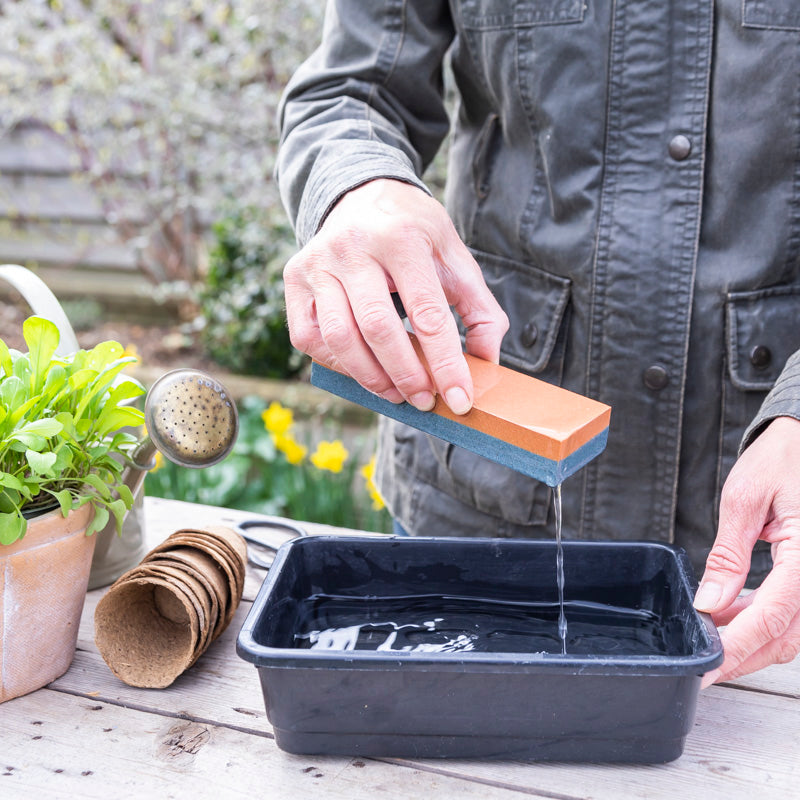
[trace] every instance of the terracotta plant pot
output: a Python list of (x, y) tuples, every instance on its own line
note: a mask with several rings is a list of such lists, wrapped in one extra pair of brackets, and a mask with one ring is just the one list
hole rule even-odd
[(59, 509), (29, 520), (26, 536), (11, 545), (0, 547), (0, 702), (34, 691), (61, 676), (69, 667), (74, 656), (80, 619), (86, 594), (96, 537), (84, 535), (94, 512), (93, 507), (87, 504), (64, 518)]

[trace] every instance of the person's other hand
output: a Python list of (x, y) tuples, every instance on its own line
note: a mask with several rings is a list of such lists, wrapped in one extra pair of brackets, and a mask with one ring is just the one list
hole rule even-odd
[[(285, 266), (284, 277), (288, 322), (292, 344), (322, 364), (354, 377), (365, 388), (394, 403), (406, 400), (423, 411), (432, 409), (437, 391), (454, 413), (465, 414), (473, 403), (473, 387), (450, 306), (454, 307), (466, 328), (467, 352), (497, 363), (501, 341), (509, 322), (483, 280), (479, 267), (456, 232), (444, 208), (419, 188), (397, 180), (377, 179), (352, 190), (338, 201), (313, 239)], [(431, 370), (432, 380), (415, 352), (390, 296), (397, 291)]]
[[(704, 575), (695, 598), (695, 608), (711, 613), (716, 624), (728, 627), (721, 633), (726, 656), (722, 666), (704, 677), (703, 686), (749, 673), (771, 664), (790, 662), (800, 651), (800, 422), (787, 416), (774, 419), (742, 454), (734, 466), (722, 490), (718, 535), (708, 558)], [(759, 538), (771, 543), (773, 567), (761, 586), (749, 594), (739, 597), (749, 569), (751, 549)]]

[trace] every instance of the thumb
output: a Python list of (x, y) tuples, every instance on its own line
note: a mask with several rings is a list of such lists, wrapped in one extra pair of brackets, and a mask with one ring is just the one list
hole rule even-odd
[(716, 539), (707, 559), (706, 568), (694, 600), (695, 609), (711, 613), (718, 612), (729, 607), (740, 593), (745, 583), (750, 566), (752, 549), (762, 532), (771, 503), (770, 495), (760, 487), (758, 477), (747, 469), (747, 450), (731, 472), (723, 488), (720, 501), (719, 526)]

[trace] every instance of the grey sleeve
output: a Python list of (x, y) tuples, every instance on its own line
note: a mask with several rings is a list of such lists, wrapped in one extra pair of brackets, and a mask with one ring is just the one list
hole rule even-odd
[(789, 358), (780, 376), (762, 404), (758, 414), (748, 427), (742, 439), (739, 450), (739, 455), (754, 440), (773, 419), (780, 416), (788, 416), (800, 420), (800, 350)]
[(447, 1), (434, 0), (328, 0), (322, 44), (294, 75), (283, 94), (279, 110), (281, 141), (275, 172), (283, 201), (301, 244), (305, 244), (316, 232), (333, 204), (346, 192), (372, 179), (389, 176), (425, 188), (420, 176), (437, 151), (449, 128), (443, 97), (442, 61), (454, 34)]

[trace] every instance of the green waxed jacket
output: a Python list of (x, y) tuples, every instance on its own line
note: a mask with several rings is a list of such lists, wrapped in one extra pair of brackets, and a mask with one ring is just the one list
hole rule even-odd
[[(291, 80), (281, 110), (283, 141), (277, 170), (281, 192), (302, 244), (309, 240), (341, 194), (371, 178), (389, 175), (416, 184), (449, 130), (442, 95), (442, 62), (448, 52), (460, 100), (454, 117), (446, 198), (449, 212), (512, 323), (500, 356), (504, 364), (612, 405), (607, 451), (563, 484), (565, 536), (660, 540), (685, 546), (699, 571), (715, 536), (720, 488), (742, 445), (775, 415), (800, 416), (800, 2), (780, 0), (330, 0), (322, 46)], [(433, 535), (552, 536), (551, 493), (543, 485), (406, 427), (383, 422), (378, 473), (379, 487), (399, 521), (412, 533)], [(754, 574), (769, 568), (765, 549), (754, 558)]]

